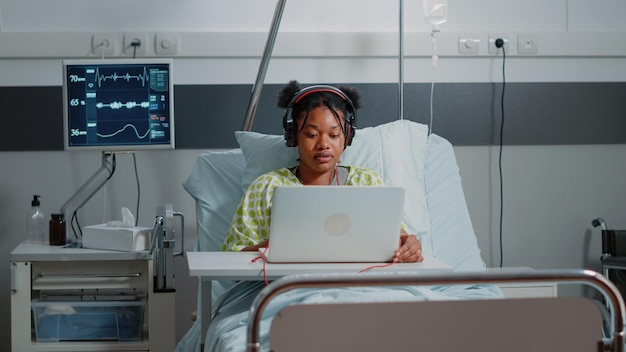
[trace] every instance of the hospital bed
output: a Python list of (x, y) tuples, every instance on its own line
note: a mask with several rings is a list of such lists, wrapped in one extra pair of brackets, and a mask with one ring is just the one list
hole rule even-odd
[[(276, 316), (284, 317), (282, 309), (296, 303), (316, 303), (316, 310), (339, 301), (364, 307), (390, 308), (392, 312), (410, 310), (393, 306), (389, 301), (420, 304), (417, 309), (428, 313), (415, 313), (426, 326), (418, 325), (408, 337), (419, 339), (417, 332), (421, 330), (431, 331), (438, 321), (449, 334), (451, 325), (460, 328), (465, 332), (474, 331), (477, 337), (486, 331), (493, 336), (506, 336), (534, 341), (531, 334), (541, 332), (538, 328), (524, 329), (514, 324), (524, 322), (539, 328), (541, 322), (568, 328), (548, 331), (552, 340), (573, 342), (575, 346), (610, 345), (621, 339), (623, 334), (623, 301), (621, 297), (607, 299), (616, 300), (610, 339), (602, 340), (602, 315), (579, 301), (566, 301), (562, 307), (538, 298), (532, 301), (505, 299), (496, 284), (506, 282), (528, 282), (549, 280), (553, 282), (586, 282), (588, 273), (552, 272), (535, 271), (510, 273), (488, 270), (481, 256), (465, 200), (460, 175), (452, 146), (446, 139), (428, 132), (427, 126), (407, 120), (397, 120), (377, 126), (359, 129), (352, 144), (344, 153), (342, 163), (366, 166), (377, 171), (387, 184), (405, 186), (407, 197), (404, 218), (408, 230), (420, 237), (425, 252), (449, 264), (453, 268), (449, 272), (432, 274), (421, 272), (397, 274), (391, 269), (383, 273), (323, 275), (334, 285), (316, 283), (326, 288), (320, 290), (304, 285), (295, 290), (280, 295), (265, 307), (257, 339), (252, 345), (267, 348), (275, 336), (269, 328)], [(233, 214), (244, 189), (261, 173), (295, 162), (295, 151), (285, 147), (283, 136), (237, 131), (235, 135), (240, 147), (232, 150), (203, 152), (198, 156), (184, 187), (196, 202), (198, 225), (198, 240), (195, 251), (219, 251)], [(242, 294), (215, 317), (200, 317), (178, 345), (178, 351), (199, 351), (203, 345), (205, 351), (244, 351), (247, 346), (250, 311), (259, 290), (248, 289), (250, 294)], [(199, 291), (198, 312), (213, 311), (234, 283), (213, 281), (210, 298), (202, 290), (202, 280)], [(455, 309), (456, 305), (469, 300), (475, 301), (469, 306), (484, 309), (480, 314), (473, 312), (441, 321), (441, 317), (467, 308)], [(607, 298), (614, 296), (615, 285), (601, 281), (598, 285)], [(528, 317), (503, 325), (502, 318), (520, 315), (512, 312), (533, 313)], [(389, 279), (405, 279), (389, 286), (378, 287)], [(472, 317), (466, 326), (454, 325), (463, 317)], [(352, 288), (352, 280), (369, 280), (367, 288), (362, 282)], [(586, 345), (571, 339), (574, 335), (587, 340)], [(203, 329), (201, 321), (213, 320), (208, 329)], [(570, 323), (562, 326), (557, 317), (568, 319)], [(587, 333), (571, 333), (576, 326)], [(309, 279), (304, 275), (286, 280)], [(486, 318), (486, 322), (477, 325), (480, 317)], [(566, 311), (567, 315), (546, 312)], [(336, 305), (330, 311), (342, 312)], [(523, 302), (536, 307), (519, 306)], [(328, 322), (339, 319), (327, 316)], [(442, 314), (431, 309), (443, 309)], [(205, 309), (213, 302), (213, 309)], [(421, 306), (430, 303), (435, 306)]]

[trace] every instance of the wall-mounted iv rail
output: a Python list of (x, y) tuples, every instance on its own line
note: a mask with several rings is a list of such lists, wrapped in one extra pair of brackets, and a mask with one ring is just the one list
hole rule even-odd
[[(245, 119), (242, 128), (243, 131), (251, 131), (261, 92), (267, 70), (284, 10), (286, 0), (277, 0), (277, 1), (270, 29), (256, 79), (253, 85), (252, 91)], [(399, 0), (399, 119), (403, 119), (404, 111), (404, 41), (403, 8), (403, 0)]]

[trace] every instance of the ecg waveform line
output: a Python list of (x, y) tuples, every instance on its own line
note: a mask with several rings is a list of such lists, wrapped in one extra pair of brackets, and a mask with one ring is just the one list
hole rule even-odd
[(141, 81), (143, 87), (149, 80), (149, 75), (145, 66), (143, 69), (143, 74), (137, 75), (132, 75), (128, 72), (122, 75), (118, 75), (116, 71), (110, 75), (100, 75), (99, 70), (101, 69), (97, 67), (95, 74), (95, 81), (97, 81), (99, 87), (101, 87), (103, 81), (112, 80), (115, 82), (119, 79), (123, 79), (129, 82), (132, 80)]
[(115, 110), (123, 108), (131, 109), (137, 107), (145, 108), (149, 108), (150, 106), (150, 102), (136, 102), (132, 101), (124, 103), (115, 101), (114, 102), (108, 103), (109, 104), (100, 102), (96, 103), (96, 106), (98, 109), (107, 108), (107, 107), (113, 110)]
[(141, 135), (140, 135), (138, 130), (137, 129), (133, 124), (129, 123), (128, 123), (121, 129), (110, 134), (105, 134), (97, 133), (98, 138), (99, 137), (108, 138), (113, 137), (118, 134), (121, 133), (128, 128), (132, 128), (134, 131), (138, 139), (143, 139), (147, 137), (150, 131), (150, 129), (147, 130), (145, 134)]

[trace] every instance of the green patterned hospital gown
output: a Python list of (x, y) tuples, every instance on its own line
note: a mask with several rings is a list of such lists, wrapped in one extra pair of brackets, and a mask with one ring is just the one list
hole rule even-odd
[[(222, 249), (224, 251), (239, 251), (245, 247), (256, 244), (268, 238), (270, 223), (270, 215), (271, 201), (274, 188), (278, 186), (302, 186), (302, 184), (290, 169), (282, 168), (267, 173), (257, 178), (250, 186), (242, 198), (234, 215)], [(348, 186), (378, 186), (384, 184), (383, 180), (375, 171), (365, 168), (350, 166), (347, 179), (344, 184)]]

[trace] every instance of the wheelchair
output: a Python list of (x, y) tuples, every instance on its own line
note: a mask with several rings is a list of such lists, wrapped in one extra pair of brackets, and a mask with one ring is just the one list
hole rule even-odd
[(601, 259), (602, 273), (617, 286), (625, 299), (626, 297), (626, 230), (620, 230), (608, 229), (603, 218), (597, 218), (592, 221), (592, 225), (596, 227), (600, 226), (602, 237), (602, 250)]
[[(606, 223), (603, 218), (597, 218), (592, 221), (592, 226), (601, 228), (602, 246), (601, 262), (602, 274), (615, 284), (624, 299), (626, 299), (626, 230), (622, 230), (608, 229)], [(605, 323), (608, 318), (608, 312), (604, 306)], [(605, 327), (605, 334), (608, 333), (606, 325)], [(605, 304), (603, 299), (603, 304)]]

